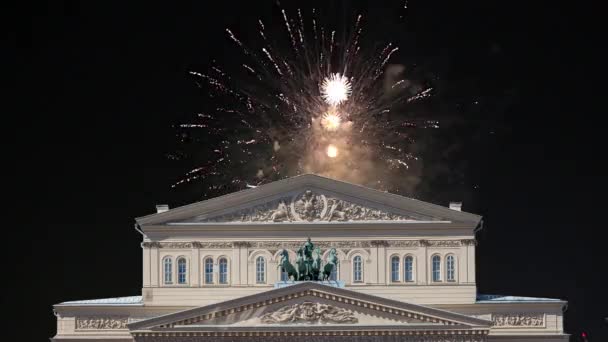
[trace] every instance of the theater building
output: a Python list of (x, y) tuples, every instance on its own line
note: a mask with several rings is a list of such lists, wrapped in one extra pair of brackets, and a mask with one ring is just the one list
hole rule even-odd
[[(461, 211), (457, 203), (446, 207), (313, 175), (303, 175), (172, 209), (159, 205), (156, 213), (136, 219), (136, 228), (142, 235), (142, 294), (128, 297), (70, 301), (54, 305), (58, 331), (52, 341), (165, 341), (169, 342), (206, 341), (567, 341), (569, 336), (563, 332), (563, 313), (567, 303), (559, 299), (479, 294), (476, 287), (475, 234), (482, 226), (482, 217)], [(339, 261), (326, 281), (291, 281), (279, 265), (281, 253), (286, 250), (292, 263), (296, 260), (296, 252), (309, 237), (324, 259), (333, 248)]]

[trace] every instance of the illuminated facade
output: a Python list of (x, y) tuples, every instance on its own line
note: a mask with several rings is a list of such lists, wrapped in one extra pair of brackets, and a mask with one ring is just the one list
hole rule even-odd
[[(481, 228), (481, 217), (460, 211), (460, 206), (444, 207), (313, 175), (304, 175), (173, 209), (158, 207), (158, 213), (136, 219), (136, 229), (143, 234), (143, 286), (141, 296), (65, 302), (53, 306), (57, 319), (57, 333), (53, 341), (380, 341), (568, 341), (568, 335), (563, 332), (563, 311), (567, 302), (555, 299), (477, 294), (475, 267), (475, 231)], [(285, 249), (291, 261), (296, 260), (296, 251), (309, 236), (325, 260), (333, 247), (340, 263), (325, 282), (286, 282), (286, 275), (279, 266), (281, 252)]]

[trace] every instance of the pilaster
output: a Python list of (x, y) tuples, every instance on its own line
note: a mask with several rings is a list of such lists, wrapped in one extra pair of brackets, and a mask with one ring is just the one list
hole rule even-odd
[(199, 287), (201, 283), (201, 279), (200, 272), (202, 267), (201, 266), (201, 262), (200, 248), (193, 248), (192, 253), (191, 267), (190, 278), (190, 284), (195, 287)]
[(159, 251), (157, 246), (149, 248), (150, 252), (150, 286), (153, 287), (158, 287), (160, 283), (159, 274)]

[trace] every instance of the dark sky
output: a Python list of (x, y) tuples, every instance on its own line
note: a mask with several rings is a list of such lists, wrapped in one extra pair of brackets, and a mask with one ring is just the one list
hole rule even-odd
[[(172, 191), (169, 186), (186, 170), (164, 157), (176, 147), (172, 124), (195, 111), (200, 97), (187, 71), (214, 58), (226, 60), (224, 27), (248, 28), (259, 17), (270, 18), (277, 13), (273, 1), (222, 1), (179, 4), (74, 3), (57, 1), (22, 7), (18, 12), (20, 24), (8, 44), (17, 48), (19, 62), (15, 68), (18, 109), (7, 113), (9, 171), (7, 200), (15, 221), (4, 227), (5, 262), (3, 304), (17, 305), (18, 328), (27, 327), (36, 341), (56, 333), (51, 304), (69, 300), (135, 295), (141, 292), (141, 238), (133, 228), (133, 218), (151, 213), (157, 203), (181, 204), (195, 201), (198, 196), (186, 190)], [(466, 128), (447, 134), (450, 141), (467, 141), (446, 162), (464, 171), (465, 180), (460, 187), (443, 188), (441, 180), (425, 184), (426, 198), (444, 206), (451, 200), (464, 199), (464, 210), (484, 215), (484, 228), (478, 235), (478, 288), (480, 293), (561, 298), (569, 301), (565, 330), (574, 335), (586, 330), (593, 341), (608, 340), (606, 287), (607, 269), (599, 248), (606, 236), (600, 187), (605, 176), (599, 169), (606, 153), (601, 150), (601, 123), (593, 115), (591, 53), (595, 38), (584, 31), (592, 25), (584, 20), (591, 9), (549, 3), (532, 5), (528, 2), (445, 1), (410, 1), (406, 23), (390, 34), (404, 43), (399, 59), (416, 62), (441, 79), (440, 85), (453, 96), (451, 104), (459, 104)], [(400, 1), (385, 4), (381, 1), (349, 2), (332, 1), (331, 9), (361, 7), (373, 23), (398, 18)], [(427, 160), (440, 160), (436, 155), (427, 155)]]

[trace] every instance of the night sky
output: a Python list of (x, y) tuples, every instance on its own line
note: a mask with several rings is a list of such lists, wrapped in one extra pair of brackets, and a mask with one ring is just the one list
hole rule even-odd
[[(10, 159), (6, 196), (13, 221), (4, 227), (3, 304), (16, 307), (16, 328), (27, 329), (33, 340), (44, 340), (56, 333), (52, 304), (70, 300), (139, 295), (141, 290), (141, 237), (133, 228), (134, 218), (154, 212), (154, 204), (167, 203), (173, 207), (201, 199), (194, 189), (169, 187), (188, 169), (165, 156), (178, 148), (173, 125), (195, 112), (202, 99), (188, 71), (211, 61), (234, 58), (224, 53), (227, 40), (223, 29), (231, 27), (243, 30), (253, 27), (258, 17), (266, 18), (269, 25), (282, 25), (274, 1), (223, 1), (182, 4), (69, 3), (57, 1), (27, 6), (18, 11), (21, 23), (7, 42), (18, 49), (15, 88), (24, 92), (16, 98), (19, 110), (4, 112), (9, 141), (4, 145)], [(401, 11), (402, 1), (329, 1), (328, 13), (345, 13), (357, 7), (371, 19), (368, 28), (383, 20), (399, 22), (389, 37), (397, 39), (402, 49), (394, 61), (406, 64), (415, 63), (434, 78), (457, 123), (436, 134), (438, 142), (422, 158), (454, 172), (456, 180), (430, 177), (420, 185), (418, 197), (441, 205), (462, 199), (464, 210), (484, 216), (484, 229), (478, 234), (477, 279), (479, 293), (560, 298), (570, 301), (565, 317), (565, 331), (576, 336), (585, 330), (593, 341), (608, 340), (605, 253), (599, 253), (605, 237), (604, 197), (599, 190), (605, 174), (599, 168), (605, 152), (598, 150), (604, 133), (592, 114), (591, 35), (584, 34), (586, 10), (548, 2), (543, 6), (525, 2), (445, 1), (410, 1), (407, 12)]]

